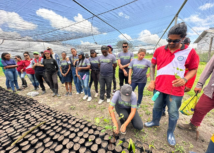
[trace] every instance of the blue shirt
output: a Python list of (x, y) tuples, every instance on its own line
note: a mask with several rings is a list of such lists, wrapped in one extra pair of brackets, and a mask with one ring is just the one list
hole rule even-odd
[[(122, 65), (126, 65), (132, 61), (130, 60), (134, 58), (134, 57), (133, 53), (128, 51), (129, 52), (123, 53), (125, 52), (120, 52), (118, 55), (118, 59), (120, 59)], [(125, 69), (127, 72), (128, 74), (129, 69), (127, 66)], [(119, 71), (121, 74), (123, 72), (120, 68)]]
[(133, 59), (129, 65), (129, 68), (133, 70), (132, 77), (132, 82), (137, 83), (145, 83), (147, 82), (147, 78), (146, 74), (148, 69), (151, 65), (151, 62), (148, 60), (144, 59), (140, 60), (136, 59)]
[(98, 59), (100, 66), (100, 74), (103, 76), (113, 76), (113, 64), (117, 63), (116, 62), (116, 58), (111, 54), (109, 54), (106, 56), (103, 55), (99, 56), (99, 61)]
[(4, 67), (7, 66), (12, 65), (16, 65), (16, 63), (14, 59), (6, 60), (1, 59), (3, 60), (1, 61)]

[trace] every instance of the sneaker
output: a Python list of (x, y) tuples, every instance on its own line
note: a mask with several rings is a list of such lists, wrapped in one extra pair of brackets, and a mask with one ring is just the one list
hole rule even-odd
[(10, 87), (8, 88), (6, 89), (9, 90), (12, 88)]
[(107, 103), (110, 103), (111, 100), (109, 99), (107, 99)]
[(98, 97), (98, 93), (95, 93), (95, 97), (94, 95), (95, 98)]
[(81, 95), (83, 92), (82, 90)]
[(88, 95), (85, 95), (83, 98), (83, 100), (86, 100), (88, 97)]
[(76, 94), (80, 94), (78, 91)]
[(46, 91), (42, 91), (42, 95), (46, 93)]
[(53, 93), (52, 97), (55, 97), (56, 95), (57, 94)]
[(72, 96), (72, 92), (71, 93), (70, 91), (69, 96)]
[(56, 94), (57, 97), (61, 97), (61, 95), (60, 94)]
[(92, 97), (88, 97), (87, 101), (90, 102), (92, 99)]
[(100, 99), (98, 103), (98, 104), (102, 104), (104, 100)]
[(17, 91), (22, 91), (22, 89), (17, 89)]
[(38, 90), (40, 89), (38, 87), (33, 90), (39, 91)]
[(64, 95), (67, 96), (69, 95), (69, 92), (68, 92)]

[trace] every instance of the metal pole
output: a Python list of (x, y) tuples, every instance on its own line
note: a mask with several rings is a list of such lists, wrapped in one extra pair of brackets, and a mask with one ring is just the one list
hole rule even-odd
[(208, 61), (207, 62), (210, 60), (211, 56), (211, 51), (212, 47), (213, 37), (211, 37), (210, 42), (210, 44), (208, 54)]
[[(162, 38), (166, 32), (173, 22), (176, 17), (178, 17), (179, 14), (182, 9), (188, 0), (185, 0), (180, 8), (170, 23), (167, 28), (164, 32), (162, 36), (160, 38), (155, 46), (154, 51), (155, 49)], [(176, 23), (177, 25), (177, 20)]]
[(177, 24), (177, 20), (178, 16), (176, 16), (175, 19), (175, 26)]

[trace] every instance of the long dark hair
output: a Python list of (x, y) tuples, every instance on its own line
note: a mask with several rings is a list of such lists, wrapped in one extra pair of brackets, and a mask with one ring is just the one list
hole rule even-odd
[(82, 59), (79, 59), (78, 65), (79, 65), (81, 61), (81, 65), (80, 65), (82, 68), (82, 64), (85, 58), (84, 54), (83, 56), (82, 54)]
[(14, 56), (22, 60), (21, 56), (18, 55)]
[(1, 58), (4, 60), (8, 60), (4, 57), (8, 54), (10, 53), (2, 53)]

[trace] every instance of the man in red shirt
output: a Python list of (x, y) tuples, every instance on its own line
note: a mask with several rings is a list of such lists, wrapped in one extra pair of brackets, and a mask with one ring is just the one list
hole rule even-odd
[[(154, 54), (152, 59), (151, 72), (151, 81), (148, 87), (149, 92), (154, 90), (154, 93), (159, 92), (159, 96), (155, 101), (153, 111), (153, 118), (151, 122), (144, 123), (146, 127), (159, 126), (159, 122), (161, 118), (163, 106), (166, 101), (167, 107), (168, 105), (169, 121), (167, 133), (167, 140), (169, 145), (175, 147), (176, 143), (174, 135), (174, 131), (179, 117), (179, 109), (184, 93), (185, 86), (186, 82), (194, 76), (197, 72), (198, 64), (197, 56), (196, 51), (192, 48), (181, 43), (186, 35), (187, 30), (187, 26), (182, 22), (172, 27), (169, 31), (167, 40), (168, 44), (164, 46), (157, 48)], [(184, 78), (185, 69), (188, 68), (189, 71)], [(157, 64), (157, 75), (155, 79), (155, 68)]]

